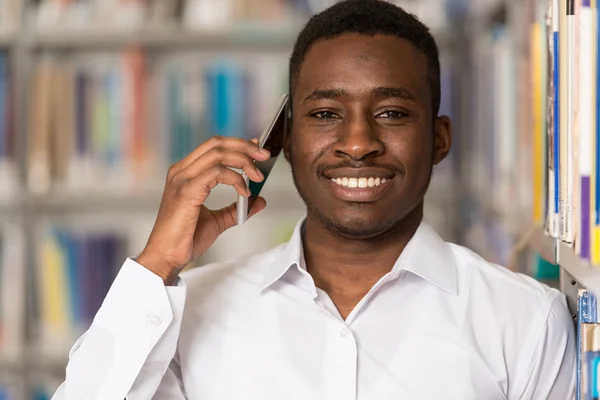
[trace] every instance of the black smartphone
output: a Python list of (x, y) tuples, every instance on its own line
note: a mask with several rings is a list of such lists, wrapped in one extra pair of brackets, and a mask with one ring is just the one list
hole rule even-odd
[(283, 143), (288, 126), (288, 105), (289, 97), (287, 94), (282, 96), (275, 114), (271, 121), (259, 138), (259, 147), (269, 150), (271, 156), (269, 160), (263, 161), (255, 161), (255, 164), (262, 173), (264, 177), (263, 182), (255, 182), (250, 180), (244, 172), (241, 173), (250, 190), (251, 194), (249, 197), (242, 196), (238, 194), (237, 205), (237, 225), (243, 225), (247, 219), (248, 215), (268, 178), (283, 148)]

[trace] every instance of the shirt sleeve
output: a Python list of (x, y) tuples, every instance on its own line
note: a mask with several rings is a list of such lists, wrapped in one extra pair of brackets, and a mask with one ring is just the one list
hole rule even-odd
[(537, 343), (532, 354), (523, 354), (523, 361), (528, 364), (527, 373), (519, 377), (514, 394), (508, 399), (523, 400), (574, 400), (576, 376), (576, 360), (577, 354), (575, 328), (574, 321), (567, 307), (565, 296), (561, 293), (555, 297), (551, 304), (545, 324), (536, 339)]
[(54, 396), (52, 400), (78, 400), (82, 399), (99, 400), (149, 400), (159, 391), (170, 394), (159, 398), (167, 400), (185, 399), (175, 356), (186, 296), (186, 284), (180, 279), (176, 286), (166, 287), (161, 278), (129, 258), (120, 270), (90, 328), (75, 344), (71, 350), (66, 371), (66, 379)]

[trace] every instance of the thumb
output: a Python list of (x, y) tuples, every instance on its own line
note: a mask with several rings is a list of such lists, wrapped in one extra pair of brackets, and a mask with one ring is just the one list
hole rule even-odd
[[(219, 228), (219, 234), (236, 225), (237, 225), (237, 202), (235, 202), (230, 205), (220, 209), (212, 212), (214, 216), (217, 221)], [(266, 200), (262, 197), (258, 196), (256, 199), (249, 213), (248, 218), (252, 217), (261, 211), (266, 207)]]
[(265, 209), (267, 204), (265, 199), (264, 198), (259, 196), (260, 197), (257, 197), (250, 211), (249, 212), (248, 218), (249, 218), (255, 215)]

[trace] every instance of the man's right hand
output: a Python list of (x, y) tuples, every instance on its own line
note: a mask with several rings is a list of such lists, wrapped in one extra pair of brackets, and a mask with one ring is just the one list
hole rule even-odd
[[(162, 278), (167, 285), (172, 284), (185, 266), (200, 256), (213, 244), (220, 234), (236, 224), (236, 202), (220, 210), (209, 210), (204, 204), (212, 189), (219, 183), (233, 186), (238, 194), (249, 197), (250, 192), (241, 174), (230, 168), (242, 169), (251, 181), (261, 182), (264, 178), (261, 172), (255, 167), (254, 160), (268, 160), (270, 156), (269, 151), (259, 149), (256, 141), (250, 141), (238, 138), (212, 137), (193, 151), (190, 155), (170, 167), (156, 221), (145, 248), (139, 256), (137, 262)], [(265, 199), (258, 198), (248, 216), (254, 215), (266, 207)]]

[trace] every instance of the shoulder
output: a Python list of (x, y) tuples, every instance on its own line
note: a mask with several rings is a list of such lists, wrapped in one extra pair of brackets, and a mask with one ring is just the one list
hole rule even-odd
[[(535, 371), (553, 372), (546, 369), (558, 365), (570, 366), (574, 359), (575, 346), (574, 320), (567, 306), (566, 298), (563, 293), (524, 274), (513, 272), (507, 268), (488, 261), (472, 251), (461, 246), (449, 244), (455, 256), (459, 279), (459, 297), (465, 309), (465, 318), (470, 322), (475, 336), (489, 344), (488, 350), (485, 357), (496, 360), (503, 360), (497, 363), (505, 368), (513, 382), (511, 391), (524, 388), (529, 379), (535, 379)], [(546, 349), (554, 349), (550, 353)]]
[(554, 302), (564, 297), (561, 292), (522, 273), (515, 272), (506, 267), (488, 261), (476, 253), (464, 247), (449, 243), (455, 257), (458, 270), (460, 288), (467, 296), (482, 296), (507, 308), (515, 307), (525, 312), (546, 315), (550, 310)]
[[(563, 293), (524, 274), (511, 271), (507, 268), (488, 261), (472, 251), (461, 246), (450, 245), (455, 256), (458, 270), (459, 282), (459, 295), (469, 310), (469, 318), (484, 319), (502, 333), (503, 341), (514, 339), (514, 344), (534, 348), (546, 335), (551, 334), (558, 337), (571, 335), (573, 327), (573, 319), (567, 305), (566, 297)], [(490, 313), (491, 318), (481, 318), (482, 313)]]

